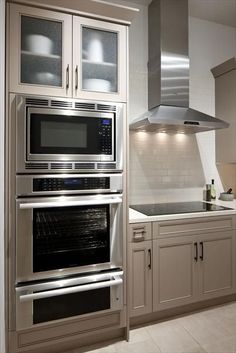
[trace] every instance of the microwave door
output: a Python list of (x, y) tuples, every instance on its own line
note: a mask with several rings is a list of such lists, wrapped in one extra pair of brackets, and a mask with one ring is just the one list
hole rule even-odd
[(114, 115), (110, 113), (90, 112), (81, 112), (69, 110), (65, 110), (36, 108), (29, 108), (27, 118), (27, 159), (30, 161), (71, 161), (75, 160), (88, 161), (114, 161), (114, 145), (115, 141), (114, 120)]

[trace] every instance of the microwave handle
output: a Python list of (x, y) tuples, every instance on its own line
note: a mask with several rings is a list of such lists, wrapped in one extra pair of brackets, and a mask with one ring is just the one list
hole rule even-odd
[(19, 298), (20, 301), (23, 302), (39, 299), (51, 297), (63, 295), (74, 293), (87, 291), (92, 290), (109, 287), (122, 284), (123, 282), (122, 277), (121, 279), (118, 275), (117, 278), (113, 279), (113, 280), (95, 283), (77, 286), (65, 288), (56, 289), (48, 291), (40, 292), (29, 294), (20, 295)]
[(114, 204), (118, 204), (122, 203), (122, 198), (120, 197), (113, 197), (115, 198), (106, 199), (81, 201), (82, 200), (70, 201), (67, 200), (61, 201), (37, 202), (21, 203), (19, 205), (20, 210), (21, 209), (47, 208), (54, 207), (60, 207), (81, 206), (90, 206), (97, 205)]

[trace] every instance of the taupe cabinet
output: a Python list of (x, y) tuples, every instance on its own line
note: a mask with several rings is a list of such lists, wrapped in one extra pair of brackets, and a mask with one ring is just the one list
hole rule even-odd
[(197, 287), (196, 284), (196, 270), (197, 270), (194, 258), (194, 240), (192, 236), (182, 236), (178, 237), (155, 240), (153, 242), (153, 311), (155, 311), (193, 302), (196, 298)]
[[(131, 309), (131, 316), (135, 316), (188, 304), (231, 294), (236, 293), (235, 280), (236, 271), (235, 254), (236, 247), (235, 240), (235, 217), (229, 216), (215, 218), (215, 217), (179, 220), (175, 221), (147, 223), (141, 226), (152, 226), (152, 240), (143, 240), (138, 243), (130, 242), (130, 256), (132, 264), (130, 267), (130, 273), (132, 284), (130, 287)], [(151, 252), (151, 281), (148, 271), (148, 248)], [(130, 239), (132, 242), (132, 235), (139, 224), (132, 224), (130, 227)], [(146, 285), (143, 283), (146, 278)]]
[(42, 9), (37, 9), (10, 3), (10, 25), (9, 37), (10, 41), (9, 56), (10, 61), (9, 72), (10, 76), (9, 91), (15, 93), (21, 93), (58, 96), (111, 101), (126, 101), (127, 59), (127, 27), (122, 25)]
[(215, 78), (215, 107), (216, 117), (224, 120), (230, 124), (230, 127), (226, 129), (216, 130), (216, 162), (229, 163), (236, 163), (236, 141), (235, 137), (236, 131), (236, 58), (233, 58), (212, 69), (212, 72)]
[(129, 239), (130, 241), (128, 253), (129, 255), (128, 259), (129, 263), (128, 265), (129, 269), (129, 276), (130, 312), (130, 316), (136, 316), (151, 313), (152, 311), (152, 251), (151, 228), (151, 223), (138, 224), (130, 226)]

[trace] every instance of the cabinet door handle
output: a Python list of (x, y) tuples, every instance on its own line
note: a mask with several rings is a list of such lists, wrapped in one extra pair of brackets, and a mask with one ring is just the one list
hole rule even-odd
[(69, 65), (68, 63), (66, 70), (66, 89), (69, 89)]
[(148, 267), (150, 270), (152, 266), (152, 258), (151, 253), (151, 249), (148, 249), (149, 258), (149, 262)]
[(198, 259), (198, 246), (197, 242), (194, 243), (195, 253), (194, 259), (197, 263)]
[(76, 65), (75, 70), (75, 90), (78, 90), (78, 65)]
[(200, 242), (201, 250), (200, 260), (203, 261), (204, 259), (204, 249), (203, 242)]

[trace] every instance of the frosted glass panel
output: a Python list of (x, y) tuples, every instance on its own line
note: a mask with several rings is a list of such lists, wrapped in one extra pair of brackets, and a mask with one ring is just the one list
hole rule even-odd
[(25, 16), (21, 16), (21, 83), (26, 83), (50, 86), (62, 86), (62, 23), (60, 22), (52, 21)]
[(82, 89), (92, 91), (113, 92), (117, 92), (118, 83), (117, 82), (118, 54), (117, 56), (118, 34), (115, 32), (106, 31), (83, 27), (82, 30)]

